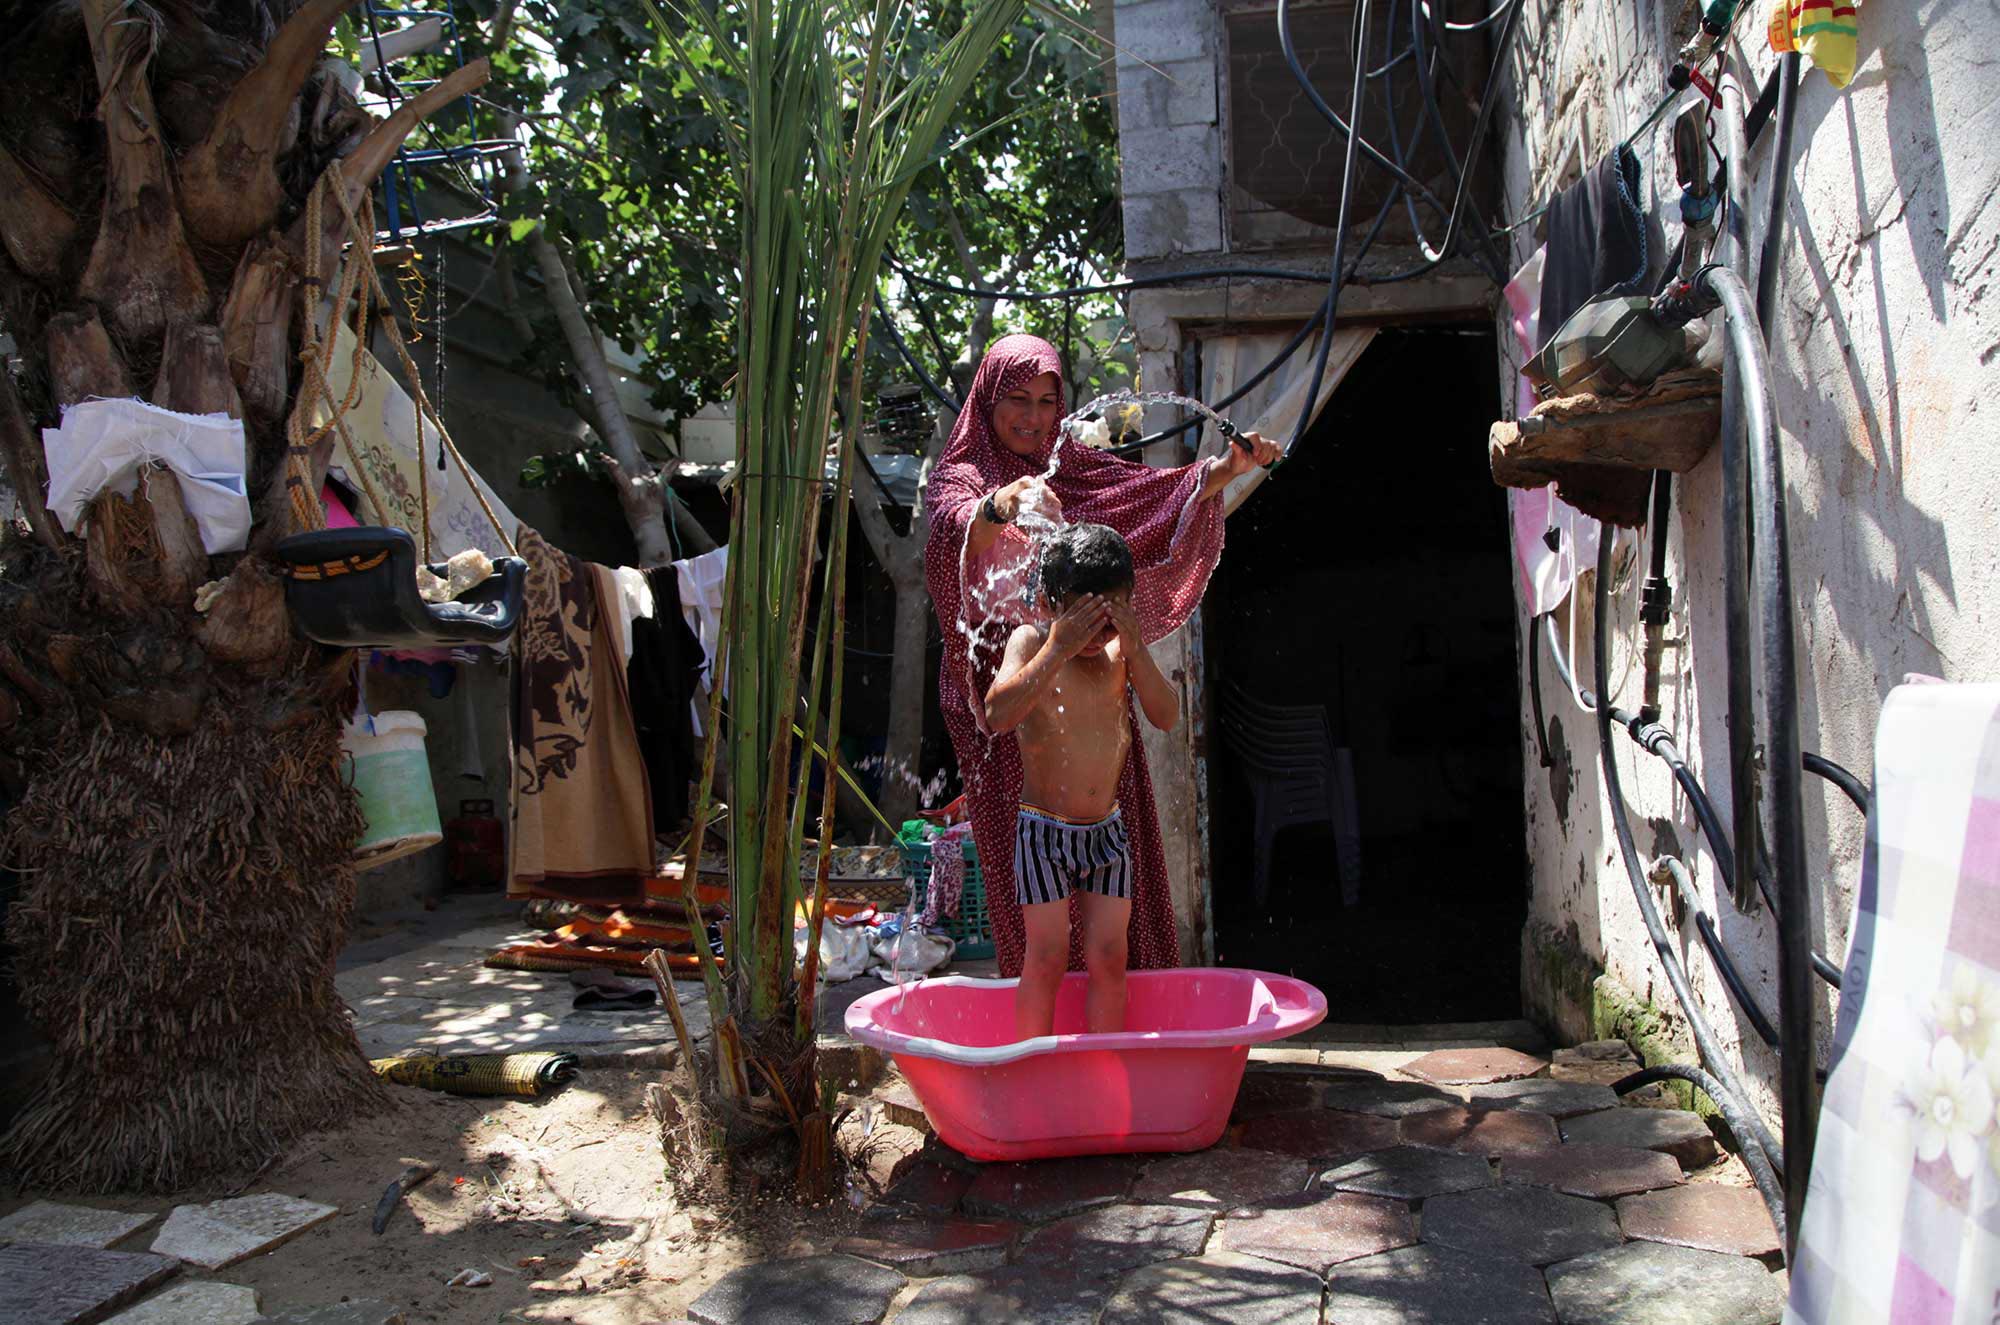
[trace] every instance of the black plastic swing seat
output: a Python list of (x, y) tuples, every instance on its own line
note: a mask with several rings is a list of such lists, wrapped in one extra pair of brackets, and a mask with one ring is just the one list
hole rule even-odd
[[(420, 596), (415, 578), (418, 559), (412, 535), (400, 528), (367, 526), (300, 533), (278, 541), (273, 552), (287, 566), (286, 602), (302, 634), (315, 642), (340, 647), (416, 649), (505, 643), (517, 627), (523, 602), (526, 562), (510, 556), (494, 560), (494, 574), (455, 602), (429, 603)], [(430, 569), (443, 576), (446, 567), (433, 564)]]

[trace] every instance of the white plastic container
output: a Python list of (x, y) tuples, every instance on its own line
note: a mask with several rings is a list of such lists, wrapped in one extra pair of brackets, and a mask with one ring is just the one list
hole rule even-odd
[(357, 865), (373, 868), (441, 843), (443, 838), (425, 745), (426, 725), (417, 712), (391, 711), (361, 718), (345, 727), (341, 744), (351, 764), (352, 784), (360, 797), (367, 824), (354, 852)]

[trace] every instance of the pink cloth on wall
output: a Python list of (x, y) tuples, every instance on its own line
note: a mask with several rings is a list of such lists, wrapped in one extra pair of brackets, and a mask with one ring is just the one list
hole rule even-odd
[[(1523, 602), (1531, 616), (1545, 615), (1564, 602), (1580, 569), (1595, 565), (1599, 523), (1558, 498), (1552, 485), (1534, 489), (1509, 489), (1507, 494)], [(1523, 265), (1503, 291), (1513, 334), (1524, 364), (1540, 348), (1539, 321), (1542, 271), (1547, 251), (1542, 247)], [(1516, 374), (1516, 418), (1526, 417), (1539, 403), (1525, 374)]]
[[(969, 525), (983, 498), (1012, 481), (1046, 471), (1057, 438), (1054, 429), (1034, 457), (1015, 456), (993, 434), (990, 415), (1000, 397), (1046, 372), (1061, 376), (1061, 357), (1045, 340), (1018, 334), (995, 342), (982, 361), (949, 440), (923, 494), (930, 525), (926, 554), (927, 579), (944, 638), (939, 700), (964, 779), (1001, 972), (1018, 975), (1024, 951), (1023, 919), (1014, 892), (1013, 850), (1023, 773), (1016, 738), (984, 731), (983, 702), (1012, 628), (1036, 613), (1024, 596), (1030, 542), (1009, 529), (979, 565), (967, 564)], [(1067, 442), (1050, 483), (1068, 521), (1103, 523), (1117, 529), (1132, 547), (1136, 572), (1133, 601), (1149, 642), (1178, 629), (1198, 605), (1224, 545), (1222, 500), (1199, 498), (1210, 461), (1165, 470)], [(1136, 969), (1177, 966), (1179, 953), (1160, 829), (1136, 714), (1127, 702), (1132, 748), (1120, 780), (1119, 798), (1132, 842), (1135, 881), (1128, 939), (1129, 965)], [(1083, 970), (1080, 931), (1072, 900), (1070, 967)]]

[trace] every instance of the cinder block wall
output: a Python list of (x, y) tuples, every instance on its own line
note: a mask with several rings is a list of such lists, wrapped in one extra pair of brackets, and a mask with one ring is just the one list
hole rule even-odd
[[(2000, 43), (2000, 9), (1950, 2), (1935, 7), (1863, 6), (1858, 73), (1844, 92), (1810, 72), (1800, 94), (1772, 364), (1784, 438), (1805, 746), (1871, 778), (1873, 731), (1883, 696), (1910, 671), (1966, 682), (2000, 678), (2000, 560), (1994, 549), (2000, 466), (1991, 419), (2000, 402), (2000, 304), (1985, 299), (2000, 252), (2000, 153), (1988, 53)], [(1553, 769), (1538, 766), (1523, 662), (1522, 722), (1533, 895), (1523, 985), (1530, 1007), (1552, 1027), (1581, 1027), (1577, 972), (1599, 968), (1642, 999), (1671, 1010), (1673, 1001), (1634, 906), (1603, 801), (1595, 729), (1543, 667)], [(1645, 118), (1664, 91), (1664, 75), (1693, 21), (1693, 7), (1674, 1), (1529, 0), (1504, 106), (1505, 218), (1526, 215), (1572, 168), (1590, 166)], [(1719, 467), (1714, 455), (1677, 485), (1669, 566), (1675, 590), (1663, 718), (1725, 814), (1728, 809)], [(1620, 738), (1617, 754), (1642, 855), (1679, 854), (1761, 1005), (1775, 1015), (1775, 934), (1767, 914), (1742, 915), (1718, 891), (1714, 861), (1662, 765)], [(1816, 942), (1838, 963), (1844, 959), (1864, 833), (1862, 817), (1827, 784), (1807, 779), (1808, 849), (1820, 898)], [(1765, 1093), (1756, 1103), (1774, 1118), (1777, 1062), (1734, 1011), (1689, 923), (1679, 945), (1708, 1018)], [(1638, 141), (1656, 214), (1675, 219), (1655, 236), (1669, 245), (1679, 234), (1667, 115)], [(1776, 134), (1763, 134), (1752, 156), (1751, 250), (1762, 247)], [(1771, 66), (1760, 3), (1739, 25), (1748, 59), (1737, 67), (1753, 95)], [(1636, 647), (1636, 584), (1615, 623), (1611, 676), (1625, 674)], [(1575, 621), (1582, 668), (1590, 668), (1588, 605)], [(1631, 660), (1624, 702), (1637, 707), (1639, 665)], [(1478, 463), (1483, 438), (1465, 438), (1468, 463)], [(1521, 234), (1513, 256), (1525, 260), (1536, 241)]]

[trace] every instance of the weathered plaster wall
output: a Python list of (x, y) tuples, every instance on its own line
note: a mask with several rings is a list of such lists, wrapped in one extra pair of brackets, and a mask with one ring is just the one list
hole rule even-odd
[[(1984, 301), (2000, 249), (2000, 149), (1989, 54), (2000, 44), (2000, 8), (1975, 0), (1861, 7), (1860, 67), (1845, 92), (1811, 72), (1802, 86), (1772, 366), (1784, 439), (1801, 665), (1800, 698), (1805, 744), (1869, 778), (1874, 725), (1885, 693), (1911, 671), (1963, 682), (2000, 677), (2000, 561), (1993, 552), (2000, 460), (1990, 434), (2000, 394), (2000, 305)], [(1534, 893), (1524, 976), (1528, 1001), (1565, 1030), (1581, 1020), (1561, 973), (1579, 958), (1656, 1005), (1673, 1003), (1630, 896), (1601, 795), (1595, 729), (1543, 668), (1555, 769), (1538, 766), (1523, 669), (1522, 711)], [(1594, 162), (1652, 111), (1692, 13), (1675, 0), (1610, 5), (1588, 0), (1528, 0), (1505, 121), (1506, 217), (1526, 215), (1569, 170)], [(1663, 718), (1727, 817), (1719, 466), (1713, 455), (1677, 485), (1670, 560), (1675, 594)], [(1714, 863), (1662, 766), (1620, 738), (1616, 749), (1642, 854), (1680, 854), (1761, 1004), (1775, 1014), (1774, 931), (1765, 914), (1743, 915), (1718, 894)], [(1827, 785), (1807, 779), (1808, 850), (1823, 901), (1814, 922), (1823, 951), (1842, 961), (1863, 843), (1863, 819)], [(1688, 925), (1679, 945), (1708, 1018), (1766, 1092), (1758, 1105), (1775, 1117), (1776, 1062), (1733, 1010)], [(1669, 244), (1679, 233), (1667, 117), (1637, 141)], [(1742, 22), (1747, 59), (1736, 62), (1752, 97), (1774, 61), (1762, 38), (1763, 4)], [(1752, 252), (1761, 246), (1775, 135), (1766, 132), (1753, 152)], [(1636, 585), (1618, 610), (1611, 675), (1624, 672), (1635, 635)], [(1588, 606), (1575, 622), (1583, 669), (1590, 666)], [(1522, 234), (1514, 256), (1525, 259), (1536, 241)], [(1636, 708), (1637, 666), (1623, 692)]]

